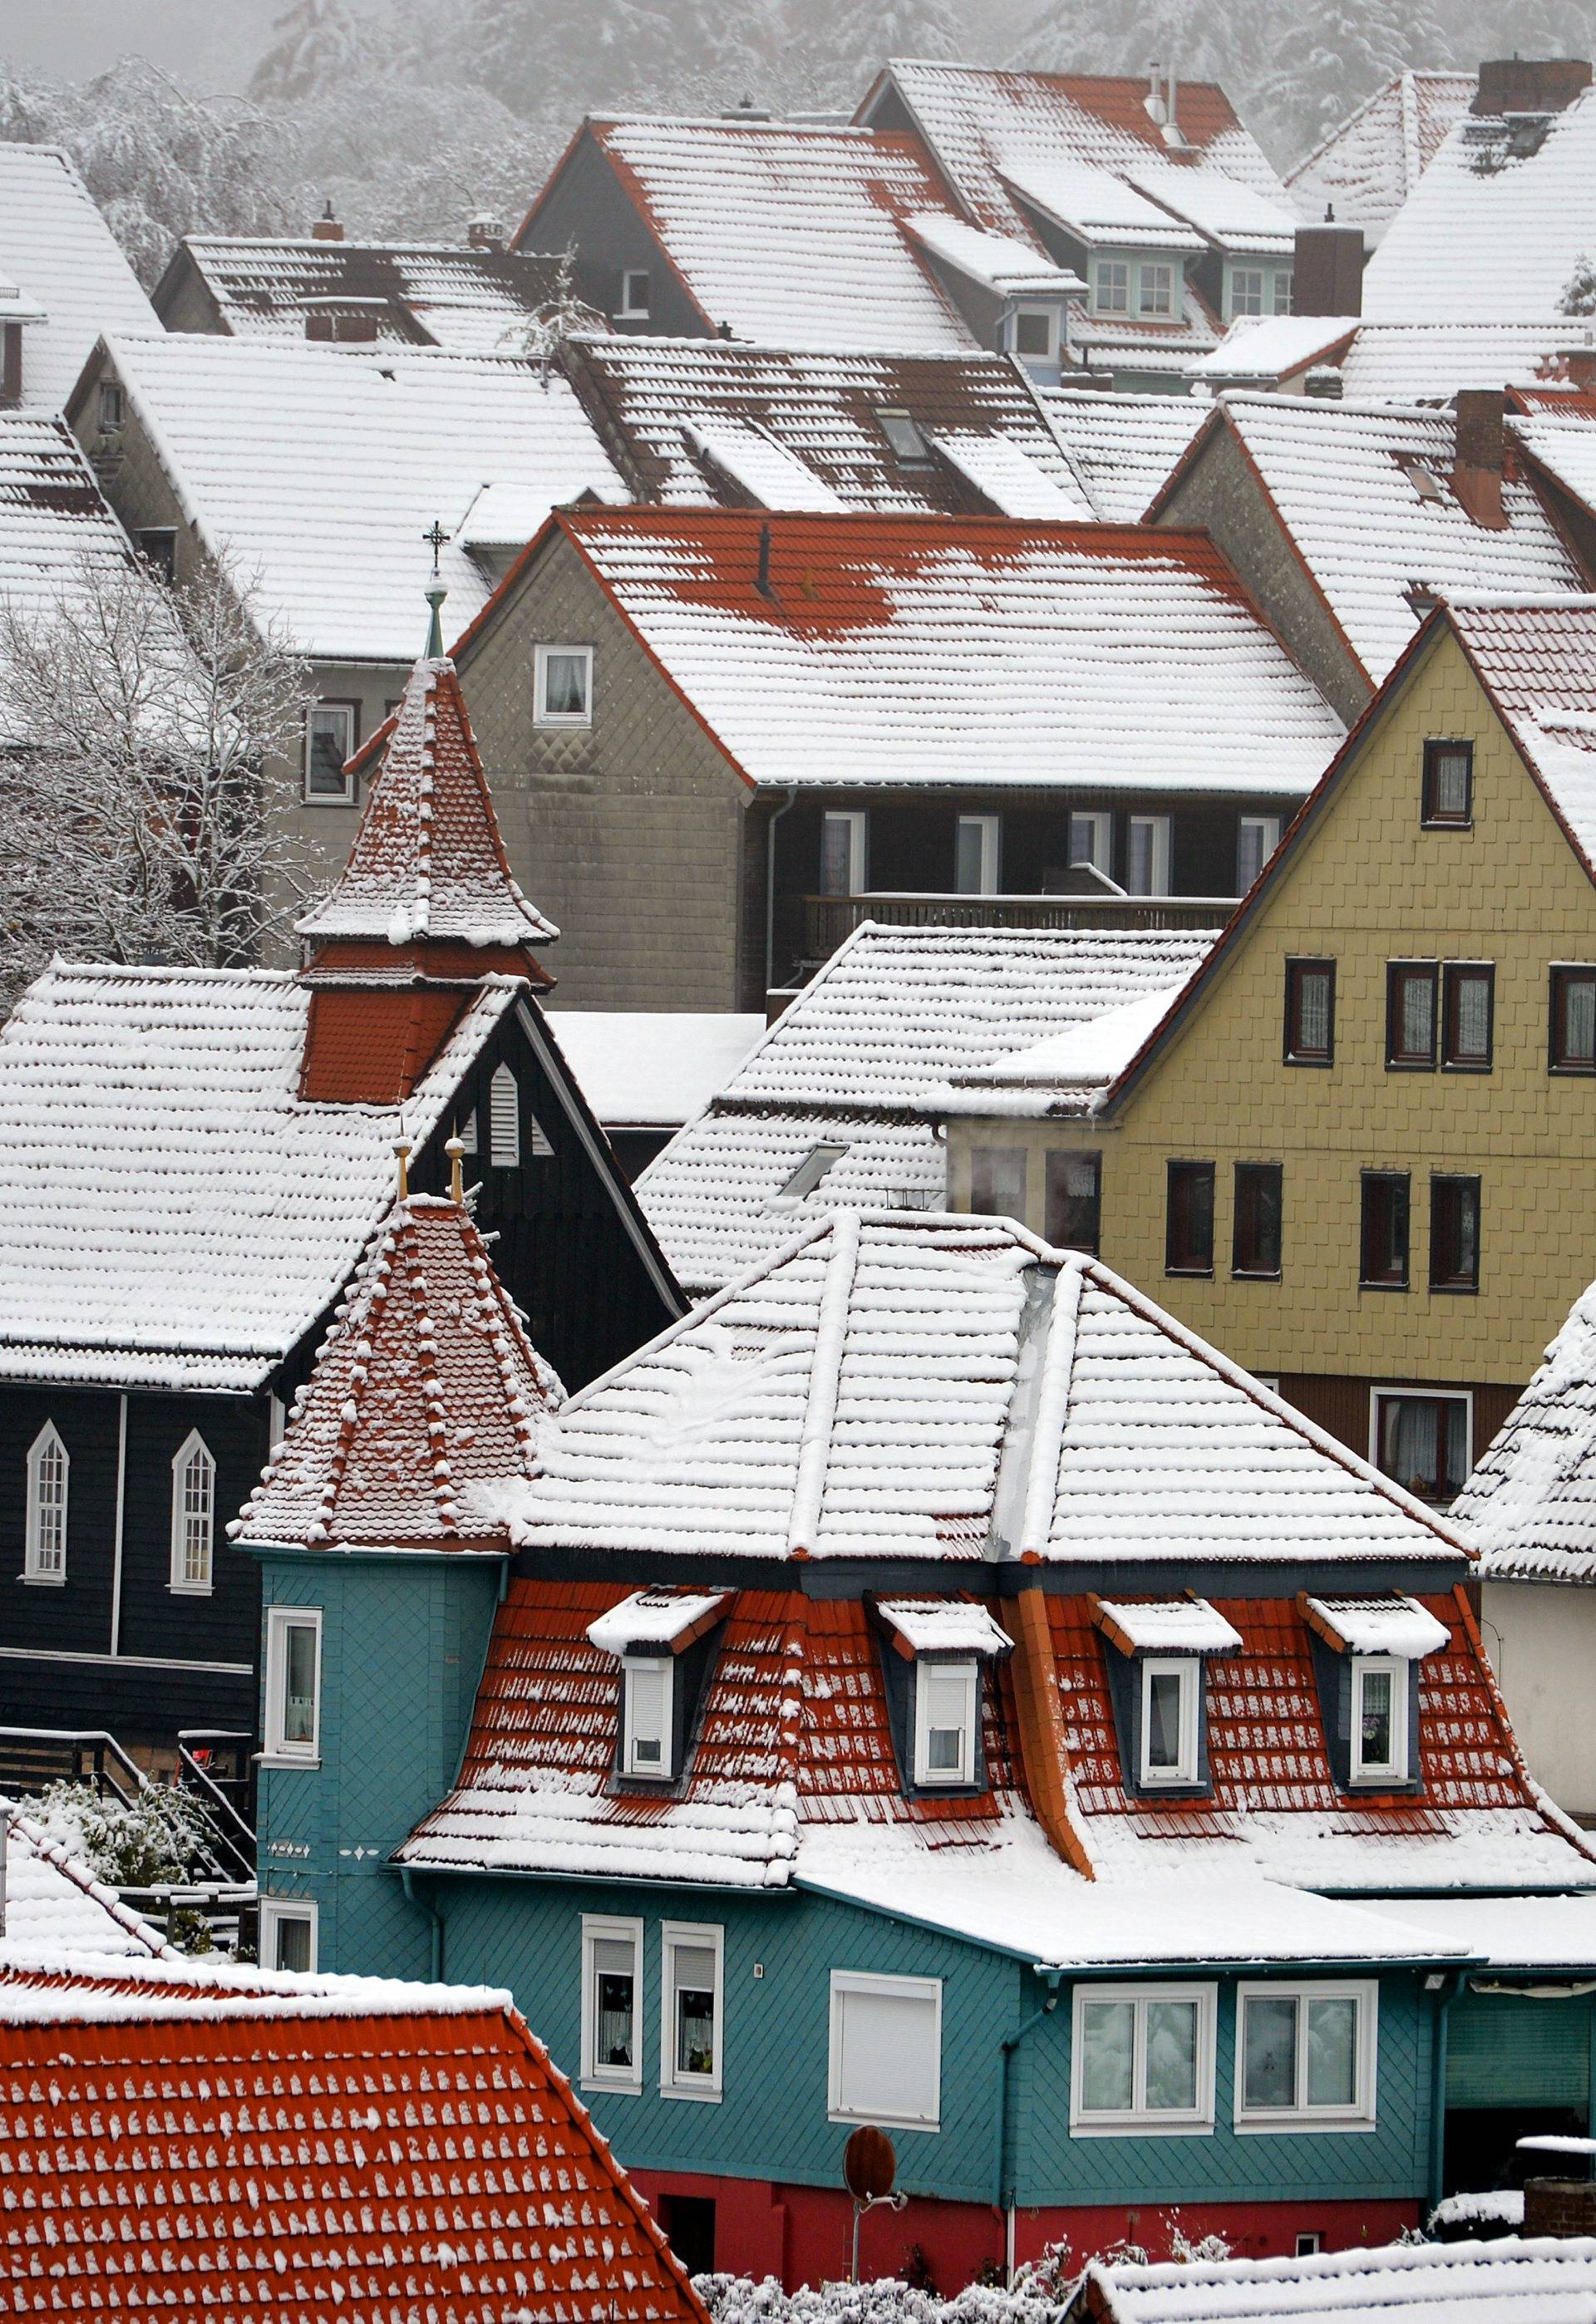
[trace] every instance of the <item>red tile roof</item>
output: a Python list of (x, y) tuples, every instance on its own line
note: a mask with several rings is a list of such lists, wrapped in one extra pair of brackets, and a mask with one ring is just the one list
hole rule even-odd
[(106, 1977), (0, 1974), (0, 2049), (9, 2102), (0, 2115), (0, 2234), (5, 2252), (0, 2316), (202, 2317), (208, 2324), (322, 2324), (333, 2315), (351, 2324), (510, 2324), (530, 2314), (568, 2324), (705, 2324), (704, 2311), (683, 2272), (567, 2082), (504, 1995), (333, 1978), (263, 1978), (184, 1965)]

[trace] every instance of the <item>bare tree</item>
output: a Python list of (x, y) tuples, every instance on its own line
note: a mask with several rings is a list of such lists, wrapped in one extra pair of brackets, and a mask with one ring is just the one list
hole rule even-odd
[(0, 603), (0, 998), (9, 1000), (55, 952), (117, 963), (229, 966), (250, 964), (283, 932), (305, 890), (291, 816), (291, 757), (298, 753), (309, 692), (308, 669), (252, 605), (251, 594), (216, 572), (171, 588), (141, 560), (110, 567), (85, 559), (52, 606)]

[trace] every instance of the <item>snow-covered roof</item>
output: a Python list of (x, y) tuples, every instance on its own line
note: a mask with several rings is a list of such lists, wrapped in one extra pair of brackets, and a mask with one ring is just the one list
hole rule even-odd
[(1445, 2316), (1457, 2324), (1579, 2324), (1596, 2310), (1596, 2238), (1508, 2238), (1487, 2242), (1392, 2245), (1274, 2259), (1146, 2264), (1092, 2263), (1071, 2317), (1088, 2315), (1102, 2324), (1365, 2324), (1409, 2314), (1427, 2319)]
[(1373, 685), (1383, 680), (1423, 619), (1413, 592), (1533, 594), (1582, 589), (1582, 576), (1531, 484), (1509, 475), (1501, 487), (1507, 525), (1497, 530), (1476, 522), (1453, 487), (1457, 424), (1453, 412), (1236, 392), (1226, 394), (1210, 426), (1231, 429), (1355, 659)]
[(1336, 1598), (1305, 1597), (1305, 1609), (1312, 1628), (1341, 1650), (1356, 1655), (1385, 1655), (1419, 1661), (1450, 1643), (1450, 1629), (1413, 1598), (1398, 1595), (1385, 1597)]
[(987, 352), (910, 356), (755, 347), (721, 341), (616, 337), (571, 344), (563, 356), (571, 378), (642, 500), (696, 506), (723, 495), (690, 448), (685, 430), (756, 429), (790, 454), (844, 505), (882, 511), (964, 510), (971, 503), (941, 459), (902, 461), (881, 424), (881, 412), (904, 412), (923, 435), (968, 447), (977, 438), (1022, 454), (1088, 515), (1093, 511), (1038, 410), (1034, 388), (1009, 358)]
[(77, 584), (85, 559), (106, 569), (121, 567), (129, 556), (128, 539), (104, 498), (84, 455), (62, 420), (45, 412), (0, 409), (0, 601), (22, 614), (49, 613)]
[[(858, 128), (807, 126), (776, 121), (632, 117), (588, 121), (585, 133), (604, 154), (710, 328), (769, 346), (899, 354), (963, 350), (978, 344), (902, 229), (904, 218), (948, 208), (946, 192), (915, 139)], [(519, 240), (535, 229), (536, 206)]]
[(1454, 1506), (1454, 1521), (1480, 1554), (1481, 1577), (1596, 1582), (1596, 1287), (1580, 1296), (1533, 1379), (1478, 1462)]
[(682, 433), (687, 447), (711, 468), (718, 470), (746, 503), (766, 508), (821, 512), (840, 509), (845, 505), (835, 490), (756, 422), (719, 421), (707, 427), (690, 420), (683, 424)]
[(1086, 295), (1087, 285), (1080, 275), (1050, 261), (1032, 245), (1011, 235), (975, 227), (962, 220), (938, 211), (918, 214), (904, 221), (908, 232), (927, 253), (1001, 297)]
[(1449, 400), (1462, 389), (1500, 389), (1505, 383), (1534, 381), (1555, 367), (1555, 355), (1582, 336), (1584, 327), (1562, 319), (1549, 323), (1484, 322), (1361, 322), (1341, 367), (1345, 395), (1356, 401), (1402, 403)]
[(1241, 1647), (1241, 1635), (1207, 1600), (1189, 1596), (1166, 1600), (1116, 1600), (1100, 1598), (1096, 1610), (1100, 1623), (1122, 1651), (1225, 1654)]
[(5, 1926), (0, 1937), (0, 1978), (18, 1961), (38, 1955), (64, 1959), (67, 1955), (145, 1960), (166, 1955), (168, 1948), (157, 1931), (94, 1877), (87, 1866), (29, 1812), (9, 1806), (5, 1859)]
[(927, 439), (961, 478), (1002, 515), (1022, 520), (1093, 521), (1096, 513), (1077, 486), (1063, 484), (1030, 451), (1001, 436), (939, 429), (928, 432)]
[(1109, 171), (1066, 158), (1038, 160), (1028, 156), (1010, 161), (1001, 172), (1009, 187), (1022, 201), (1087, 247), (1137, 248), (1200, 256), (1206, 246), (1203, 236), (1128, 180)]
[[(1166, 996), (1208, 953), (1213, 931), (893, 928), (866, 923), (853, 932), (721, 1087), (715, 1102), (680, 1133), (640, 1177), (637, 1194), (681, 1282), (699, 1290), (716, 1287), (780, 1247), (797, 1230), (837, 1204), (939, 1206), (945, 1192), (946, 1157), (919, 1107), (923, 1093), (948, 1071), (975, 1068), (1040, 1038), (1119, 1011), (1132, 996)], [(791, 1197), (781, 1192), (808, 1155), (828, 1145), (845, 1149), (808, 1194)]]
[(1590, 218), (1596, 198), (1596, 89), (1591, 88), (1524, 138), (1521, 116), (1464, 115), (1457, 120), (1388, 228), (1364, 274), (1363, 309), (1370, 318), (1398, 320), (1545, 320), (1556, 315), (1577, 267), (1591, 253)]
[(1544, 792), (1593, 877), (1596, 873), (1596, 596), (1572, 596), (1518, 602), (1504, 597), (1450, 601), (1447, 616)]
[(1504, 1972), (1574, 1970), (1589, 1974), (1596, 1960), (1596, 1894), (1525, 1895), (1451, 1895), (1395, 1900), (1370, 1899), (1370, 1909), (1428, 1931), (1438, 1941), (1460, 1947), (1492, 1969)]
[(911, 1655), (1007, 1655), (1012, 1651), (1013, 1640), (985, 1608), (975, 1601), (964, 1599), (879, 1600), (877, 1610)]
[(1344, 120), (1287, 176), (1287, 191), (1304, 221), (1323, 223), (1328, 205), (1336, 223), (1363, 227), (1366, 243), (1376, 243), (1416, 186), (1446, 135), (1468, 110), (1477, 84), (1474, 73), (1408, 69), (1394, 76)]
[(1342, 738), (1340, 721), (1251, 606), (1206, 537), (1118, 527), (928, 516), (811, 515), (643, 509), (570, 511), (556, 520), (666, 674), (750, 782), (774, 787), (963, 787), (978, 764), (983, 785), (1108, 791), (1150, 787), (1196, 795), (1305, 794)]
[(1117, 523), (1139, 523), (1208, 416), (1207, 406), (1193, 399), (1160, 394), (1121, 394), (1081, 389), (1042, 387), (1036, 391), (1045, 416), (1103, 520)]
[(0, 281), (17, 287), (25, 301), (47, 318), (26, 324), (23, 337), (23, 395), (25, 403), (51, 411), (61, 410), (98, 337), (110, 332), (146, 332), (159, 327), (150, 302), (69, 156), (56, 148), (0, 142)]
[[(285, 346), (193, 333), (112, 341), (108, 353), (183, 510), (208, 547), (255, 585), (261, 613), (279, 620), (297, 650), (318, 659), (410, 664), (425, 637), (424, 592), (432, 556), (422, 537), (437, 520), (454, 536), (485, 483), (500, 480), (524, 487), (530, 530), (549, 510), (590, 491), (621, 501), (626, 491), (567, 381), (530, 363), (423, 350), (374, 353), (328, 346)], [(457, 634), (488, 600), (492, 582), (457, 537), (441, 552), (448, 631)]]
[(1582, 413), (1565, 417), (1537, 410), (1508, 422), (1513, 435), (1537, 464), (1587, 511), (1596, 515), (1596, 420)]
[(1206, 244), (1228, 255), (1292, 258), (1297, 221), (1283, 195), (1277, 198), (1222, 171), (1176, 164), (1165, 159), (1132, 164), (1126, 172), (1130, 182), (1158, 206), (1192, 226)]
[(697, 1117), (733, 1076), (767, 1028), (764, 1014), (549, 1010), (543, 1013), (595, 1118), (607, 1129), (678, 1128)]
[(1174, 984), (1155, 989), (1132, 1001), (1074, 1024), (1017, 1050), (988, 1061), (958, 1067), (921, 1092), (922, 1102), (934, 1113), (1038, 1118), (1089, 1112), (1094, 1100), (1130, 1063), (1171, 1009), (1183, 987)]
[[(308, 1102), (299, 1093), (312, 991), (291, 974), (269, 972), (57, 965), (31, 986), (0, 1033), (0, 1378), (103, 1382), (130, 1388), (253, 1390), (263, 1385), (334, 1300), (389, 1204), (401, 1116), (394, 1106)], [(466, 1071), (523, 987), (503, 981), (477, 991), (402, 1110), (404, 1132), (419, 1145), (433, 1131)]]
[(1271, 387), (1316, 364), (1336, 364), (1359, 329), (1358, 318), (1274, 315), (1235, 317), (1216, 345), (1190, 365), (1195, 379), (1254, 382)]
[(316, 302), (342, 298), (383, 302), (387, 311), (379, 319), (380, 340), (399, 345), (432, 343), (461, 354), (502, 354), (530, 315), (556, 293), (559, 261), (551, 255), (431, 244), (391, 244), (301, 237), (243, 237), (192, 234), (182, 241), (167, 280), (171, 283), (189, 262), (215, 301), (223, 328), (235, 336), (289, 342), (305, 339), (307, 316)]
[(678, 1648), (701, 1634), (713, 1622), (728, 1600), (728, 1592), (696, 1592), (653, 1589), (636, 1591), (586, 1625), (586, 1637), (600, 1653), (618, 1657), (641, 1649)]

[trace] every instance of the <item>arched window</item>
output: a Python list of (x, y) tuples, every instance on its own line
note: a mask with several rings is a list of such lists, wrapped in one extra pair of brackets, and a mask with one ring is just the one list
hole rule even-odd
[(172, 1462), (171, 1546), (171, 1585), (174, 1591), (193, 1593), (209, 1592), (212, 1587), (216, 1463), (198, 1431), (191, 1431)]
[(68, 1452), (52, 1422), (47, 1423), (32, 1444), (27, 1458), (27, 1495), (24, 1579), (60, 1583), (66, 1579), (69, 1461)]
[(521, 1155), (519, 1093), (516, 1079), (508, 1065), (501, 1064), (492, 1075), (490, 1084), (490, 1161), (494, 1167), (518, 1167)]

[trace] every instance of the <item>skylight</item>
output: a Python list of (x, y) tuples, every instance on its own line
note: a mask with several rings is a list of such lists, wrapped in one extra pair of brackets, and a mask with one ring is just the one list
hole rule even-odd
[(1442, 502), (1445, 497), (1444, 486), (1433, 469), (1423, 460), (1412, 456), (1399, 456), (1398, 463), (1419, 500), (1428, 502)]
[(780, 1198), (796, 1200), (805, 1197), (815, 1190), (838, 1160), (849, 1150), (846, 1145), (819, 1144), (813, 1148), (779, 1191)]
[(926, 441), (907, 410), (900, 408), (879, 408), (874, 415), (893, 453), (901, 461), (921, 464), (929, 463), (930, 452)]

